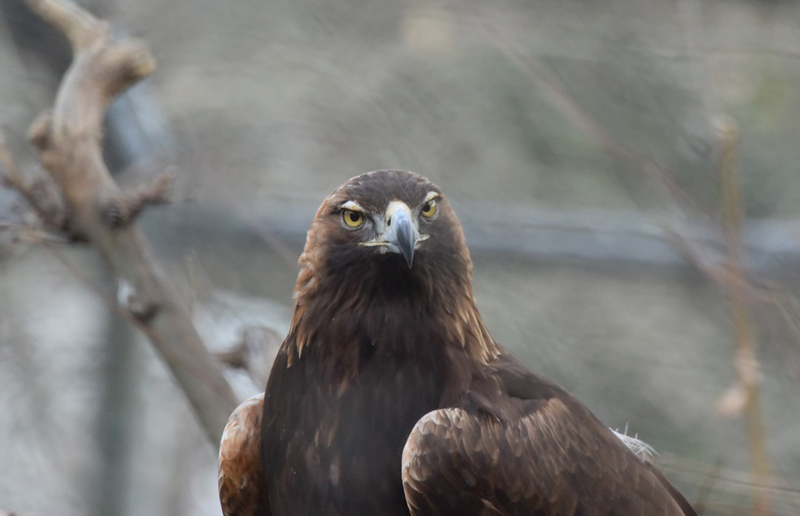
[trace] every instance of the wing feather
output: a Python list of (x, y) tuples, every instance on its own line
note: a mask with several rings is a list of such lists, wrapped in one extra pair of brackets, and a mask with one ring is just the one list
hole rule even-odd
[(219, 473), (218, 484), (223, 516), (269, 516), (269, 505), (262, 495), (260, 487), (263, 481), (260, 454), (261, 428), (264, 394), (262, 393), (246, 400), (232, 413), (224, 430), (220, 445), (218, 469)]
[(685, 501), (672, 498), (674, 491), (663, 476), (655, 474), (631, 452), (611, 431), (600, 425), (587, 409), (571, 407), (571, 398), (554, 397), (539, 405), (537, 409), (515, 420), (505, 421), (459, 408), (440, 409), (421, 418), (408, 438), (403, 454), (402, 471), (405, 494), (412, 515), (432, 514), (565, 516), (570, 515), (598, 516), (615, 514), (660, 516), (687, 516), (695, 514)]

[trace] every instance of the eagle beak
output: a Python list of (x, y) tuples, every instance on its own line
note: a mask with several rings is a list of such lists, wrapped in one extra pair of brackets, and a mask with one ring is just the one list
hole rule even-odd
[(388, 250), (395, 253), (402, 254), (410, 270), (412, 266), (415, 247), (420, 235), (414, 223), (410, 209), (403, 203), (398, 202), (395, 206), (389, 207), (393, 209), (387, 215), (386, 220), (389, 228), (385, 236), (386, 246)]

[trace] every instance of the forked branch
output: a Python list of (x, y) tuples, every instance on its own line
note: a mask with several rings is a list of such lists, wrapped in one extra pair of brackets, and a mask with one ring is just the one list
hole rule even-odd
[[(149, 249), (135, 222), (137, 216), (146, 206), (166, 202), (171, 180), (168, 176), (158, 178), (151, 184), (130, 192), (122, 191), (109, 173), (102, 155), (102, 122), (108, 107), (116, 96), (155, 70), (155, 61), (144, 43), (135, 39), (111, 40), (108, 25), (67, 0), (26, 0), (28, 7), (69, 38), (74, 54), (72, 63), (61, 83), (53, 109), (41, 115), (30, 127), (29, 136), (38, 153), (39, 160), (52, 178), (54, 188), (47, 188), (47, 183), (25, 182), (7, 152), (0, 152), (8, 175), (4, 182), (22, 194), (46, 225), (68, 234), (69, 238), (87, 241), (99, 252), (120, 283), (118, 302), (138, 321), (148, 337), (158, 336), (154, 345), (182, 388), (209, 439), (217, 445), (229, 415), (236, 406), (236, 399), (217, 362), (205, 347), (177, 293), (151, 258)], [(192, 357), (192, 367), (174, 357)], [(50, 192), (42, 201), (37, 194), (38, 190)]]

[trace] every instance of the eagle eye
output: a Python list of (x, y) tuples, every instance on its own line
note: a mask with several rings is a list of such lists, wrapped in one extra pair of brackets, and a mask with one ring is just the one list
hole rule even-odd
[(342, 211), (342, 219), (347, 228), (354, 229), (358, 228), (363, 225), (365, 221), (365, 217), (361, 212), (353, 210), (346, 209)]
[(431, 218), (435, 216), (437, 212), (438, 208), (435, 199), (430, 199), (423, 204), (421, 211), (422, 215), (427, 218)]

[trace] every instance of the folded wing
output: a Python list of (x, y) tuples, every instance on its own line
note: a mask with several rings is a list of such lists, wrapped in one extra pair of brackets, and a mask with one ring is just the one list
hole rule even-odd
[(416, 424), (405, 445), (402, 461), (402, 476), (406, 499), (412, 515), (454, 515), (599, 516), (603, 515), (696, 516), (692, 508), (653, 465), (644, 462), (570, 394), (527, 371), (512, 359), (501, 359), (497, 373), (508, 390), (515, 408), (499, 417), (473, 407), (441, 409), (427, 414)]
[(269, 506), (261, 492), (262, 472), (260, 457), (261, 425), (264, 394), (262, 393), (245, 400), (231, 415), (223, 433), (220, 445), (218, 486), (223, 516), (269, 516)]

